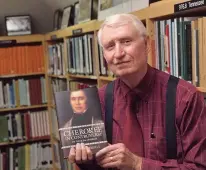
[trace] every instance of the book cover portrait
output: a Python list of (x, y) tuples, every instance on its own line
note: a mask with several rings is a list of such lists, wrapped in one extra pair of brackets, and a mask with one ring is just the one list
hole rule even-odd
[(83, 143), (91, 149), (94, 154), (99, 150), (106, 146), (107, 146), (107, 142), (104, 123), (102, 119), (101, 105), (100, 104), (97, 87), (91, 87), (89, 88), (82, 89), (75, 91), (63, 91), (55, 93), (55, 98), (57, 114), (61, 144), (62, 150), (63, 148), (64, 158), (67, 158), (71, 147), (75, 147), (76, 143)]

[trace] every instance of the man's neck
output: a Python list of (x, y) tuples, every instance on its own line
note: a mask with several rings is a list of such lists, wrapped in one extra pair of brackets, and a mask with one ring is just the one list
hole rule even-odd
[(124, 77), (119, 78), (132, 89), (136, 87), (138, 85), (145, 75), (147, 73), (148, 65), (145, 66), (141, 69), (142, 70), (133, 74), (127, 75)]

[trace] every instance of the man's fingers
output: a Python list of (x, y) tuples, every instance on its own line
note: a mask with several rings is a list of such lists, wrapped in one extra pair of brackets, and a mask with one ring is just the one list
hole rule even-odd
[(87, 146), (86, 145), (86, 149), (88, 160), (92, 160), (93, 159), (93, 155), (91, 149)]
[(115, 145), (109, 145), (106, 147), (102, 149), (96, 153), (96, 158), (102, 157), (104, 155), (108, 153), (117, 149), (118, 149), (118, 144), (113, 144)]
[(83, 143), (79, 144), (81, 143), (77, 143), (75, 149), (73, 146), (70, 150), (70, 152), (68, 158), (69, 162), (74, 163), (81, 163), (89, 161), (93, 159), (93, 155), (91, 149)]
[(106, 157), (101, 157), (101, 159), (98, 159), (97, 162), (101, 167), (103, 165), (109, 163), (113, 161), (113, 157), (109, 156), (104, 156)]
[(81, 163), (82, 157), (82, 151), (81, 146), (78, 142), (76, 145), (76, 154), (75, 158), (77, 163)]
[(112, 162), (101, 165), (101, 167), (106, 168), (118, 168), (119, 170), (118, 166), (119, 168), (119, 162), (117, 160), (116, 162)]
[(98, 156), (100, 157), (96, 157), (96, 161), (98, 162), (102, 162), (102, 160), (106, 158), (111, 157), (111, 152), (107, 153), (106, 154), (101, 156), (102, 157)]
[(115, 168), (119, 167), (119, 162), (118, 158), (119, 160), (118, 156), (119, 155), (112, 157), (113, 156), (108, 156), (103, 159), (99, 162), (98, 163), (101, 167), (106, 168), (113, 168), (117, 167)]
[(82, 143), (81, 142), (81, 146), (82, 154), (81, 152), (82, 156), (81, 159), (83, 162), (87, 161), (87, 151), (85, 145)]
[(70, 152), (68, 158), (69, 162), (74, 163), (75, 161), (75, 148), (72, 147), (70, 150)]

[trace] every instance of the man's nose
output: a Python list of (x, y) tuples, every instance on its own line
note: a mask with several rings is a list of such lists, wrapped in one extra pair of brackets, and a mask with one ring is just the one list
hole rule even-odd
[(115, 46), (114, 57), (118, 58), (122, 58), (120, 57), (124, 56), (125, 53), (123, 47), (122, 48), (121, 44), (117, 43)]
[(79, 100), (77, 98), (75, 101), (76, 104), (79, 104)]

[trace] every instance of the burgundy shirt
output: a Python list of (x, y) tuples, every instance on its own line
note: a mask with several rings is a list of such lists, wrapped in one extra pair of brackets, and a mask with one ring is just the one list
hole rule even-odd
[[(165, 119), (166, 101), (166, 95), (167, 83), (169, 76), (169, 74), (160, 71), (152, 67), (148, 66), (148, 71), (136, 88), (131, 89), (122, 81), (119, 78), (115, 80), (113, 118), (113, 143), (123, 142), (130, 151), (135, 153), (135, 147), (139, 144), (137, 140), (128, 140), (124, 143), (123, 136), (131, 131), (131, 127), (135, 129), (137, 125), (128, 118), (128, 114), (136, 115), (136, 122), (140, 124), (141, 129), (143, 137), (144, 157), (143, 156), (142, 170), (149, 170), (153, 169), (155, 170), (170, 169), (177, 170), (177, 169), (186, 170), (191, 169), (206, 170), (206, 108), (202, 94), (191, 84), (181, 79), (180, 80), (177, 87), (176, 102), (176, 117), (177, 139), (177, 154), (178, 160), (167, 160), (166, 147)], [(99, 94), (103, 113), (105, 113), (104, 104), (105, 86), (99, 89)], [(129, 102), (132, 93), (136, 94), (137, 102), (132, 105), (127, 103)], [(151, 132), (153, 132), (156, 138), (151, 138)], [(131, 135), (135, 135), (135, 131), (129, 134)], [(133, 109), (127, 108), (129, 107), (133, 107)], [(131, 139), (134, 136), (130, 136)]]

